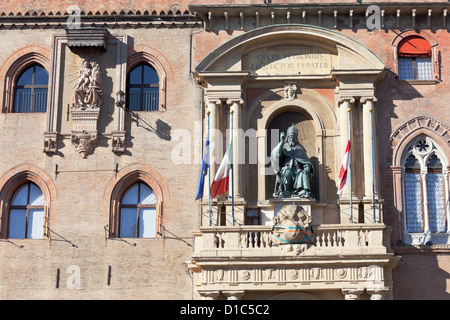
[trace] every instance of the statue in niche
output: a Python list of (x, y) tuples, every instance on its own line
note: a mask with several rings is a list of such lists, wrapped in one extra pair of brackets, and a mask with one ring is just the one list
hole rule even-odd
[(90, 109), (97, 109), (101, 107), (103, 100), (103, 78), (99, 63), (94, 57), (89, 60), (84, 60), (82, 68), (79, 71), (79, 79), (73, 93), (72, 100), (72, 108), (81, 110)]
[(306, 151), (302, 145), (298, 141), (298, 131), (293, 123), (288, 129), (286, 133), (282, 132), (280, 136), (280, 143), (271, 151), (271, 163), (276, 175), (276, 179), (274, 191), (274, 197), (282, 197), (289, 196), (294, 197), (309, 198), (311, 195), (310, 178), (314, 173), (314, 169), (307, 156)]

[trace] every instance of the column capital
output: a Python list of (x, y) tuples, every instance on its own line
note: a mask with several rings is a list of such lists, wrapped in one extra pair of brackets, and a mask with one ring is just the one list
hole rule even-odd
[(226, 104), (229, 105), (238, 104), (242, 106), (244, 102), (241, 98), (229, 98), (228, 100), (227, 98)]
[(206, 290), (199, 290), (198, 292), (202, 297), (203, 299), (207, 300), (211, 300), (218, 299), (216, 298), (220, 295), (220, 291), (216, 290), (210, 290), (212, 291)]
[(341, 96), (340, 98), (339, 96), (338, 103), (339, 105), (344, 103), (345, 102), (349, 102), (347, 103), (353, 104), (355, 102), (355, 98), (350, 96)]
[(222, 291), (222, 294), (227, 297), (228, 300), (239, 300), (245, 293), (245, 291), (243, 290), (231, 290), (229, 291)]
[(216, 98), (210, 98), (206, 97), (205, 100), (207, 104), (214, 104), (219, 105), (223, 102), (220, 99)]
[(372, 101), (374, 103), (378, 102), (377, 101), (377, 98), (373, 96), (364, 96), (360, 98), (360, 102), (363, 103), (367, 103), (365, 102)]
[(389, 290), (390, 289), (386, 288), (382, 287), (383, 288), (367, 288), (366, 290), (367, 292), (370, 296), (370, 300), (384, 300), (385, 296)]
[(345, 300), (358, 300), (360, 299), (360, 295), (364, 292), (364, 289), (360, 288), (342, 288), (342, 292), (343, 292), (345, 296)]

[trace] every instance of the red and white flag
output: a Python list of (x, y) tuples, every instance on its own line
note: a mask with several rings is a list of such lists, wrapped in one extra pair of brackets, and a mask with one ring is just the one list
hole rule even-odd
[(223, 194), (228, 191), (229, 182), (230, 170), (232, 166), (232, 142), (231, 142), (224, 156), (222, 161), (216, 174), (213, 182), (211, 185), (210, 189), (211, 199), (219, 195)]
[(348, 141), (345, 152), (340, 171), (338, 179), (338, 192), (339, 196), (342, 192), (345, 185), (347, 179), (348, 165), (349, 155), (351, 147), (351, 143), (349, 139)]

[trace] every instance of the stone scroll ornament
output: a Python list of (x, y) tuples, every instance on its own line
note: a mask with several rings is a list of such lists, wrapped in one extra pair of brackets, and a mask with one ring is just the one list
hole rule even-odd
[(313, 243), (313, 238), (314, 236), (312, 226), (312, 219), (301, 205), (284, 205), (278, 212), (273, 221), (274, 222), (273, 231), (274, 243), (275, 245), (290, 244), (298, 244)]
[(280, 136), (280, 143), (271, 151), (271, 163), (276, 175), (276, 179), (273, 197), (284, 197), (289, 196), (293, 197), (308, 198), (311, 196), (311, 191), (310, 182), (311, 178), (314, 173), (314, 167), (307, 157), (305, 148), (298, 142), (298, 131), (293, 123), (288, 129), (286, 133), (282, 132)]

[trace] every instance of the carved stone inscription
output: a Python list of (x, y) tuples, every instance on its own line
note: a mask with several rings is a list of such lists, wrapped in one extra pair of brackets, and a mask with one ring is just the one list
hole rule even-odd
[(278, 47), (273, 47), (257, 49), (249, 53), (249, 65), (250, 73), (254, 75), (318, 75), (329, 74), (332, 66), (331, 53), (327, 50), (319, 47), (309, 46), (282, 46)]

